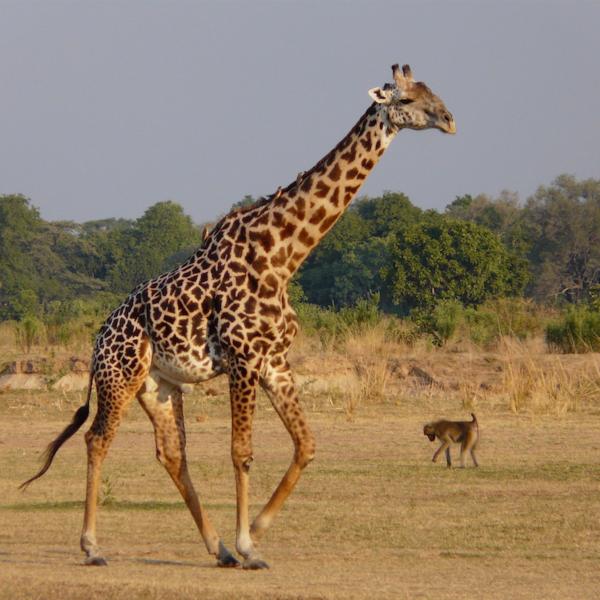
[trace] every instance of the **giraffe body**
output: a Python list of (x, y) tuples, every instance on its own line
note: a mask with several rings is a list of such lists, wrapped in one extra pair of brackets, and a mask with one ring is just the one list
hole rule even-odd
[[(221, 566), (238, 566), (238, 559), (225, 547), (201, 507), (187, 471), (183, 414), (183, 393), (196, 384), (226, 372), (229, 379), (232, 423), (231, 452), (235, 473), (237, 500), (236, 548), (246, 568), (266, 568), (257, 550), (257, 543), (296, 484), (303, 469), (313, 459), (316, 446), (300, 405), (286, 355), (298, 329), (296, 316), (288, 300), (286, 284), (321, 238), (333, 227), (397, 132), (403, 128), (435, 128), (454, 134), (454, 121), (441, 101), (423, 83), (415, 83), (407, 65), (401, 71), (393, 65), (395, 83), (368, 91), (374, 102), (340, 143), (310, 170), (300, 172), (295, 181), (252, 206), (231, 212), (207, 233), (199, 250), (179, 267), (138, 286), (108, 318), (98, 334), (93, 352), (92, 377), (97, 385), (98, 409), (87, 435), (88, 467), (85, 515), (81, 543), (88, 564), (107, 564), (97, 548), (95, 530), (97, 496), (101, 465), (127, 405), (136, 396), (154, 425), (157, 459), (164, 465), (188, 506), (208, 549)], [(252, 427), (256, 390), (259, 385), (264, 389), (295, 444), (292, 463), (268, 502), (250, 526), (248, 515), (249, 470), (252, 460)], [(49, 447), (45, 466), (24, 486), (45, 473), (58, 449), (87, 418), (90, 396), (63, 433)]]

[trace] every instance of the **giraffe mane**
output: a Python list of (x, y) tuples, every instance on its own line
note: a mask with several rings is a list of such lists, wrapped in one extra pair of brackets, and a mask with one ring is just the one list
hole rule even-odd
[(322, 171), (325, 165), (328, 164), (340, 149), (346, 147), (351, 139), (358, 133), (357, 130), (363, 124), (365, 117), (375, 113), (377, 106), (374, 101), (348, 133), (334, 148), (318, 161), (315, 165), (284, 187), (280, 188), (275, 192), (267, 196), (263, 196), (250, 205), (233, 209), (218, 222), (213, 229), (214, 232), (227, 218), (236, 214), (244, 214), (268, 204), (273, 200), (279, 198), (282, 194), (286, 194), (290, 192), (301, 185), (303, 181), (314, 173)]
[(278, 194), (276, 192), (267, 196), (263, 196), (259, 198), (251, 204), (246, 206), (240, 207), (229, 212), (230, 215), (235, 213), (240, 214), (244, 214), (254, 209), (262, 206), (269, 203), (273, 197), (274, 197)]
[(364, 123), (365, 117), (369, 116), (374, 114), (377, 108), (377, 104), (373, 102), (355, 124), (343, 139), (329, 152), (323, 157), (311, 168), (303, 173), (301, 177), (293, 181), (286, 186), (282, 188), (282, 193), (287, 193), (300, 186), (304, 180), (316, 172), (321, 172), (324, 168), (333, 158), (339, 150), (346, 147), (351, 139), (359, 132), (358, 130)]

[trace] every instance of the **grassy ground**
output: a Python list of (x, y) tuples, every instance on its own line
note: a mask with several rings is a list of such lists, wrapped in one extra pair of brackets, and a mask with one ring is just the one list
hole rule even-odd
[[(479, 469), (449, 469), (429, 462), (434, 448), (422, 434), (422, 424), (433, 416), (467, 416), (455, 396), (424, 394), (352, 408), (332, 401), (309, 405), (309, 418), (318, 442), (317, 456), (261, 545), (262, 553), (272, 568), (266, 572), (218, 570), (205, 550), (188, 513), (169, 478), (156, 461), (150, 424), (138, 405), (133, 405), (112, 447), (104, 469), (98, 528), (99, 542), (109, 561), (109, 568), (83, 568), (79, 544), (85, 477), (85, 458), (81, 431), (62, 449), (48, 474), (22, 494), (15, 487), (37, 469), (39, 452), (69, 421), (82, 396), (9, 392), (0, 395), (0, 598), (318, 598), (597, 598), (600, 583), (600, 412), (591, 408), (561, 415), (514, 415), (503, 405), (480, 401), (477, 409), (482, 431)], [(227, 545), (234, 547), (235, 504), (233, 475), (229, 457), (229, 420), (225, 396), (191, 396), (187, 400), (188, 451), (192, 474), (199, 494)], [(252, 513), (267, 499), (291, 457), (291, 442), (275, 414), (261, 398), (255, 424), (255, 461), (251, 473)]]

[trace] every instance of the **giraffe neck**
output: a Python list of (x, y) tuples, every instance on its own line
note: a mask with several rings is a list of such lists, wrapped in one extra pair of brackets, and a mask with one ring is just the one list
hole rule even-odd
[(374, 103), (338, 145), (308, 171), (299, 175), (297, 181), (289, 185), (269, 205), (269, 225), (278, 231), (281, 244), (273, 243), (271, 263), (281, 276), (289, 277), (296, 271), (312, 250), (335, 224), (353, 199), (397, 132), (393, 130), (387, 118), (385, 108)]

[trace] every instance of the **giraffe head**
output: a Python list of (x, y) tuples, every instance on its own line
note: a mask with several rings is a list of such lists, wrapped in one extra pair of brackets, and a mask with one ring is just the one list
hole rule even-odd
[(442, 100), (437, 96), (423, 83), (414, 81), (410, 67), (404, 64), (401, 71), (396, 63), (392, 68), (395, 83), (373, 88), (368, 93), (374, 101), (386, 107), (388, 119), (393, 128), (397, 130), (402, 128), (419, 129), (436, 128), (445, 133), (455, 134), (456, 130), (455, 122), (452, 115), (446, 108)]

